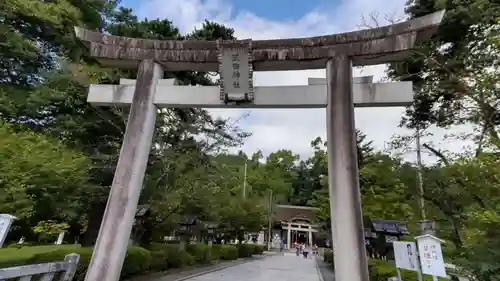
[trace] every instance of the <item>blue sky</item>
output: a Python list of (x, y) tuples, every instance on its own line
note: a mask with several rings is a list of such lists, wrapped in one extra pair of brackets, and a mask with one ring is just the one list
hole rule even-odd
[[(371, 14), (379, 14), (378, 22), (381, 26), (389, 23), (383, 18), (386, 16), (395, 20), (404, 15), (404, 7), (406, 0), (310, 0), (306, 1), (292, 0), (142, 0), (124, 0), (123, 5), (132, 8), (140, 17), (169, 19), (184, 33), (190, 32), (206, 19), (234, 28), (236, 36), (240, 39), (250, 38), (256, 40), (262, 39), (293, 38), (331, 34), (359, 29), (363, 17), (369, 18)], [(241, 149), (250, 154), (258, 150), (262, 151), (264, 155), (282, 148), (289, 149), (303, 157), (311, 156), (310, 141), (319, 136), (324, 138), (326, 134), (326, 121), (325, 111), (321, 109), (301, 110), (296, 109), (282, 110), (222, 110), (210, 110), (215, 116), (240, 120), (237, 124), (246, 131), (253, 134), (245, 143)], [(384, 149), (394, 134), (412, 134), (413, 132), (397, 127), (405, 109), (403, 108), (364, 108), (356, 110), (356, 127), (365, 133), (378, 149)], [(288, 85), (306, 85), (308, 77), (325, 77), (325, 70), (315, 70), (311, 71), (296, 71), (255, 73), (254, 82), (255, 86)], [(386, 66), (381, 65), (355, 69), (354, 76), (374, 75), (376, 81), (384, 77)], [(442, 130), (433, 130), (435, 136), (428, 139), (435, 144), (440, 141), (446, 132)], [(445, 143), (440, 147), (459, 151), (462, 144)], [(249, 112), (249, 118), (241, 119), (239, 118)], [(375, 22), (369, 20), (368, 25), (375, 26)], [(408, 158), (413, 159), (414, 155), (409, 154)]]
[[(298, 20), (307, 12), (319, 9), (325, 9), (329, 10), (335, 7), (340, 2), (337, 0), (332, 1), (324, 0), (310, 0), (306, 1), (300, 0), (254, 0), (250, 1), (246, 0), (236, 0), (231, 2), (233, 6), (235, 15), (236, 14), (243, 11), (247, 11), (269, 19), (281, 21)], [(138, 10), (141, 2), (144, 4), (145, 0), (126, 0), (121, 3), (127, 7)]]

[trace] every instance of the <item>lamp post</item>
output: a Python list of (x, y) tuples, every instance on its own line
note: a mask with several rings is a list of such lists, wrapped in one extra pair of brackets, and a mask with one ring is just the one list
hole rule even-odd
[(421, 220), (419, 222), (420, 227), (420, 231), (422, 235), (426, 234), (430, 234), (435, 235), (435, 226), (433, 221), (427, 219), (425, 207), (425, 203), (424, 192), (425, 192), (423, 184), (423, 167), (421, 153), (421, 138), (420, 140), (421, 134), (420, 129), (418, 126), (416, 129), (416, 144), (417, 166), (417, 185), (419, 193), (419, 200), (420, 216)]
[(267, 247), (269, 252), (271, 250), (272, 238), (272, 201), (273, 191), (274, 190), (270, 189), (269, 202), (269, 207), (268, 226), (268, 245)]

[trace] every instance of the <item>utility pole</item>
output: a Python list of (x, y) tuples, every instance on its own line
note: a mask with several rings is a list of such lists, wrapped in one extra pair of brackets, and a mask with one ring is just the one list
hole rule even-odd
[(245, 159), (244, 169), (244, 173), (243, 188), (243, 198), (246, 198), (246, 191), (247, 175), (247, 159)]
[(272, 237), (272, 203), (273, 191), (274, 190), (270, 189), (269, 201), (269, 205), (268, 224), (268, 251), (272, 250), (271, 249)]
[(427, 219), (425, 207), (424, 191), (423, 182), (423, 168), (421, 154), (420, 129), (421, 128), (417, 127), (416, 132), (416, 140), (417, 162), (417, 185), (419, 192), (419, 199), (420, 217), (421, 219), (420, 224), (420, 228), (421, 234), (435, 234), (435, 229), (433, 221)]
[(422, 168), (421, 147), (420, 136), (420, 131), (419, 127), (417, 127), (416, 132), (416, 141), (417, 163), (417, 185), (419, 192), (419, 199), (420, 217), (422, 221), (426, 220), (425, 204), (424, 193), (423, 183)]

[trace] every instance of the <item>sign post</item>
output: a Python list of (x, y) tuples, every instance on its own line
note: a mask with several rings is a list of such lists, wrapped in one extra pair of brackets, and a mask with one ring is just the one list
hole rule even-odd
[(434, 236), (429, 234), (418, 236), (414, 238), (417, 240), (418, 245), (418, 249), (420, 260), (422, 272), (424, 274), (433, 275), (433, 280), (437, 280), (437, 277), (441, 277), (448, 278), (446, 271), (443, 257), (442, 252), (441, 245), (444, 241)]
[(419, 281), (422, 281), (422, 274), (418, 258), (417, 246), (416, 246), (415, 242), (399, 241), (393, 241), (394, 252), (395, 262), (399, 281), (402, 281), (400, 272), (400, 268), (401, 268), (417, 272)]

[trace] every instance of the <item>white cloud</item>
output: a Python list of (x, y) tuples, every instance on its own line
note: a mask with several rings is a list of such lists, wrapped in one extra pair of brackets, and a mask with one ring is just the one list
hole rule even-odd
[[(363, 15), (367, 15), (375, 11), (380, 14), (382, 19), (384, 15), (390, 15), (395, 18), (403, 16), (405, 0), (342, 0), (334, 10), (316, 10), (307, 12), (300, 19), (293, 21), (276, 21), (260, 17), (248, 11), (241, 11), (235, 14), (230, 2), (222, 0), (142, 0), (139, 15), (150, 18), (168, 18), (185, 33), (199, 26), (206, 19), (219, 22), (235, 29), (236, 35), (239, 39), (249, 38), (256, 39), (289, 38), (330, 34), (357, 29)], [(265, 154), (283, 148), (290, 149), (304, 157), (309, 156), (311, 151), (309, 147), (310, 141), (317, 136), (325, 137), (326, 133), (325, 111), (321, 109), (281, 110), (211, 110), (214, 115), (236, 118), (247, 112), (251, 113), (250, 117), (240, 122), (241, 127), (254, 134), (244, 145), (243, 150), (249, 154), (261, 149)], [(356, 108), (356, 126), (368, 136), (379, 149), (383, 149), (386, 142), (395, 134), (410, 134), (410, 131), (397, 127), (404, 112), (404, 108)], [(255, 72), (254, 80), (257, 86), (272, 85), (307, 85), (307, 77), (325, 77), (325, 70), (311, 70), (307, 71)], [(385, 66), (373, 66), (355, 70), (355, 75), (374, 75), (377, 81), (385, 76)], [(438, 142), (446, 132), (444, 130), (432, 129), (436, 136), (422, 140)], [(463, 144), (454, 142), (441, 145), (441, 148), (458, 151)], [(413, 159), (415, 155), (407, 154), (407, 159)], [(433, 160), (427, 156), (426, 161)]]

